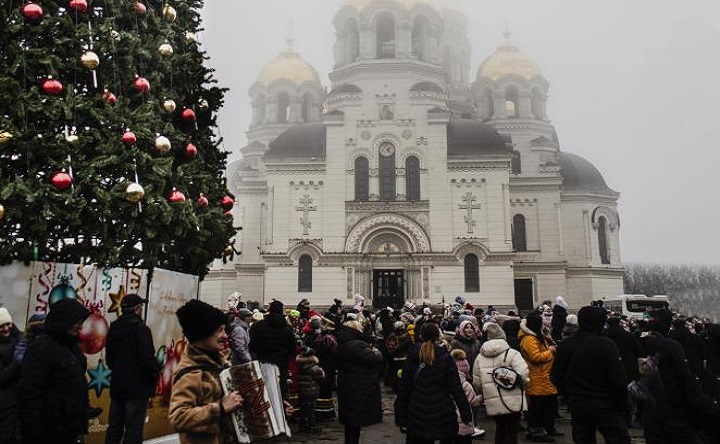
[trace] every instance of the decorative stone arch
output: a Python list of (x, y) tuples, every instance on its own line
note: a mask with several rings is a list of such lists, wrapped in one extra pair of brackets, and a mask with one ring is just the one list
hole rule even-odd
[(597, 231), (599, 224), (599, 219), (602, 215), (605, 217), (608, 223), (608, 229), (612, 232), (620, 228), (620, 221), (618, 213), (614, 210), (606, 206), (597, 206), (593, 211), (591, 215), (591, 220), (592, 228)]
[(394, 17), (396, 29), (397, 31), (399, 25), (404, 21), (409, 23), (410, 17), (410, 13), (402, 4), (392, 1), (384, 1), (382, 2), (372, 3), (363, 8), (360, 14), (362, 21), (364, 21), (371, 24), (374, 30), (376, 20), (380, 14), (387, 13)]
[(393, 144), (396, 148), (396, 152), (400, 150), (401, 144), (401, 139), (397, 135), (390, 133), (381, 133), (374, 138), (372, 142), (373, 150), (376, 154), (380, 145), (385, 142), (389, 142)]
[(322, 249), (312, 241), (298, 240), (296, 243), (288, 248), (287, 256), (292, 261), (293, 265), (298, 266), (300, 257), (304, 255), (308, 255), (312, 258), (313, 266), (318, 265), (323, 254)]
[(362, 19), (358, 10), (354, 7), (350, 5), (345, 5), (347, 6), (342, 7), (334, 17), (332, 21), (334, 27), (336, 32), (343, 32), (346, 26), (349, 19), (354, 19), (359, 26)]
[(425, 168), (426, 160), (424, 154), (419, 151), (416, 147), (404, 148), (401, 153), (398, 153), (397, 161), (400, 166), (401, 164), (404, 169), (406, 161), (409, 157), (416, 157), (420, 162), (420, 169)]
[(426, 17), (432, 26), (432, 31), (440, 35), (444, 29), (444, 22), (440, 13), (430, 5), (422, 3), (419, 3), (412, 6), (409, 19), (411, 23), (414, 23), (415, 19), (421, 16)]
[(517, 74), (511, 73), (512, 74), (507, 74), (496, 80), (495, 84), (497, 90), (501, 91), (505, 91), (509, 88), (514, 86), (519, 92), (529, 92), (531, 88), (530, 82), (524, 77)]
[(403, 241), (398, 244), (407, 246), (407, 253), (424, 252), (431, 252), (430, 238), (422, 227), (415, 221), (405, 216), (391, 213), (385, 213), (367, 217), (356, 224), (349, 232), (346, 239), (345, 252), (350, 253), (370, 253), (367, 249), (377, 244), (378, 240), (392, 236)]
[(355, 166), (355, 162), (358, 157), (364, 157), (368, 158), (370, 166), (377, 163), (377, 150), (373, 151), (369, 149), (365, 148), (356, 148), (350, 152), (347, 158), (347, 170), (350, 171), (354, 170)]
[(466, 241), (457, 245), (453, 250), (453, 254), (461, 263), (468, 254), (475, 254), (480, 261), (484, 261), (489, 254), (489, 250), (483, 243), (476, 241)]

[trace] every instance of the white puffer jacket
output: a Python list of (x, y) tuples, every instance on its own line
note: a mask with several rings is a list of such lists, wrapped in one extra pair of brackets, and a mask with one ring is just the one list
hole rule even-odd
[[(526, 387), (529, 381), (528, 375), (529, 371), (525, 361), (517, 350), (511, 349), (506, 340), (502, 339), (494, 339), (484, 342), (473, 364), (473, 385), (477, 393), (482, 392), (484, 398), (487, 415), (492, 416), (514, 413), (527, 410), (527, 401), (524, 397), (524, 393), (519, 386), (512, 390), (499, 389), (494, 382), (491, 375), (493, 369), (502, 365), (513, 368), (524, 381)], [(499, 390), (503, 390), (501, 399)]]

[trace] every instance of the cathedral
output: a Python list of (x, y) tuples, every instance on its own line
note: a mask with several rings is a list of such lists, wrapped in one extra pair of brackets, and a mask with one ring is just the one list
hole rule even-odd
[(228, 165), (228, 188), (237, 195), (233, 213), (236, 226), (242, 227), (223, 261), (217, 261), (201, 286), (201, 298), (220, 304), (231, 292), (240, 291), (244, 299), (267, 303), (275, 298), (292, 305), (304, 297), (317, 306), (329, 306), (335, 297), (352, 306), (354, 294), (364, 295), (367, 305), (401, 307), (407, 300), (417, 304), (451, 302), (459, 295), (476, 307), (496, 306), (524, 311), (562, 294), (574, 310), (593, 300), (623, 294), (623, 272), (619, 251), (618, 192), (609, 188), (600, 172), (588, 160), (563, 150), (546, 110), (549, 84), (536, 62), (526, 57), (508, 38), (472, 72), (467, 18), (438, 0), (346, 0), (335, 16), (334, 66), (325, 89), (316, 70), (291, 47), (263, 67), (249, 91), (253, 115), (241, 160)]

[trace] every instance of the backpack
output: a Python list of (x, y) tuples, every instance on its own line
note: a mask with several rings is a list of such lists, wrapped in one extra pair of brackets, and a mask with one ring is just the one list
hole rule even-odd
[[(498, 390), (500, 399), (505, 408), (514, 413), (516, 413), (506, 403), (503, 398), (503, 391), (510, 391), (520, 387), (521, 395), (524, 390), (523, 380), (520, 374), (511, 367), (505, 364), (510, 349), (507, 349), (504, 356), (502, 365), (494, 368), (489, 373)], [(523, 411), (524, 401), (524, 396), (522, 396), (521, 406), (519, 411)]]

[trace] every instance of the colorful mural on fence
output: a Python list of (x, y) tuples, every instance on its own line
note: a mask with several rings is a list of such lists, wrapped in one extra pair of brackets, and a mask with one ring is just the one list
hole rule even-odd
[(185, 344), (180, 327), (174, 315), (175, 310), (185, 302), (196, 297), (198, 289), (198, 277), (157, 269), (150, 276), (147, 270), (130, 268), (104, 268), (91, 265), (33, 262), (28, 265), (17, 262), (0, 267), (0, 305), (8, 308), (19, 328), (24, 329), (25, 323), (32, 314), (46, 312), (50, 304), (62, 298), (76, 298), (92, 312), (81, 330), (81, 348), (88, 357), (88, 387), (91, 406), (102, 407), (104, 413), (90, 422), (87, 444), (103, 443), (109, 412), (111, 371), (104, 362), (104, 348), (109, 326), (120, 314), (120, 302), (126, 294), (136, 293), (143, 297), (147, 296), (149, 301), (146, 313), (146, 322), (152, 331), (157, 357), (164, 369), (157, 382), (156, 396), (151, 400), (145, 432), (145, 439), (161, 436), (172, 433), (166, 418), (172, 373), (184, 349)]

